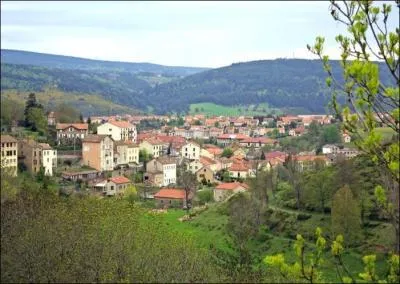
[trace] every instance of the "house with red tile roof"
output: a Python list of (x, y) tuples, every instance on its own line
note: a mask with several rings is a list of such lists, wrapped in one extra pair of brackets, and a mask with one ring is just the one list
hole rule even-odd
[(292, 129), (289, 130), (288, 134), (291, 136), (295, 136), (297, 137), (303, 135), (305, 132), (306, 131), (304, 126), (299, 126), (299, 127)]
[(57, 139), (57, 144), (60, 145), (72, 145), (75, 143), (76, 145), (80, 144), (83, 139), (88, 135), (88, 124), (86, 123), (57, 123), (56, 125)]
[(97, 189), (102, 191), (104, 195), (109, 196), (114, 196), (119, 194), (123, 194), (124, 192), (132, 183), (129, 179), (123, 176), (115, 176), (96, 184), (94, 187)]
[(153, 137), (151, 137), (142, 141), (139, 145), (139, 149), (141, 150), (145, 150), (155, 158), (156, 158), (163, 155), (164, 151), (165, 150), (166, 150), (169, 145), (168, 143), (162, 141), (157, 138)]
[(222, 183), (216, 186), (213, 191), (214, 195), (214, 200), (217, 202), (223, 201), (231, 195), (240, 192), (248, 191), (249, 187), (247, 184), (238, 182), (231, 182), (229, 183)]
[(241, 141), (240, 140), (240, 145), (247, 148), (253, 147), (256, 148), (260, 148), (265, 146), (266, 145), (273, 145), (277, 144), (277, 140), (265, 137), (250, 137)]
[[(171, 184), (176, 184), (176, 159), (172, 157), (167, 156), (163, 156), (151, 160), (147, 162), (146, 167), (146, 172), (144, 178), (150, 180), (148, 181), (157, 186), (167, 186)], [(160, 173), (161, 175), (161, 179), (159, 179)]]
[(246, 139), (250, 138), (249, 136), (241, 134), (223, 134), (217, 137), (217, 143), (220, 144), (225, 147), (225, 146), (229, 145), (234, 142), (239, 142)]
[(265, 153), (265, 159), (268, 160), (279, 157), (285, 159), (288, 155), (287, 153), (279, 151), (273, 151), (271, 152)]
[(137, 140), (137, 133), (136, 126), (127, 121), (121, 121), (109, 120), (109, 121), (97, 127), (97, 133), (103, 135), (111, 135), (111, 136), (114, 140), (115, 141), (121, 141), (121, 140), (125, 141), (130, 140), (128, 141), (136, 142)]
[(110, 171), (114, 169), (114, 141), (110, 136), (106, 135), (97, 135), (89, 134), (83, 139), (82, 144), (82, 163), (99, 171)]
[[(154, 193), (154, 198), (158, 207), (166, 208), (171, 207), (179, 207), (181, 208), (186, 206), (186, 194), (185, 190), (176, 188), (163, 188), (155, 194)], [(188, 199), (189, 199), (193, 198), (191, 194), (190, 193)]]
[(182, 146), (181, 151), (181, 156), (184, 158), (191, 160), (199, 160), (200, 158), (200, 156), (201, 148), (199, 144), (193, 141), (189, 141), (189, 142)]
[(242, 178), (244, 179), (248, 177), (249, 173), (249, 167), (244, 161), (240, 162), (236, 161), (232, 163), (232, 164), (228, 169), (229, 173), (232, 178)]
[(219, 157), (222, 153), (223, 151), (224, 150), (216, 146), (215, 147), (205, 146), (201, 150), (201, 156), (205, 156), (210, 158), (214, 158)]
[(205, 156), (201, 156), (200, 159), (200, 163), (204, 166), (208, 166), (214, 173), (220, 170), (221, 170), (221, 163), (218, 161), (211, 158)]

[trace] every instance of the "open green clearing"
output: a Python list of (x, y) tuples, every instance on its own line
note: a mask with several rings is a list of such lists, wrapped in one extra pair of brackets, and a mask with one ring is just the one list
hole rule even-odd
[(220, 105), (213, 103), (199, 103), (195, 104), (190, 104), (190, 114), (198, 114), (213, 115), (236, 116), (246, 115), (247, 116), (262, 115), (266, 115), (276, 113), (274, 114), (279, 114), (282, 112), (278, 109), (274, 108), (270, 108), (267, 103), (264, 103), (256, 105), (252, 105), (228, 106)]

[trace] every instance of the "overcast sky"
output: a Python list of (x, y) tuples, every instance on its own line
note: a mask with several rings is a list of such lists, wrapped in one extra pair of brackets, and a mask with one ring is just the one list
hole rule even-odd
[[(327, 37), (327, 52), (335, 58), (339, 57), (334, 36), (343, 31), (343, 27), (332, 19), (328, 10), (329, 2), (325, 1), (292, 1), (218, 2), (214, 1), (202, 2), (198, 1), (176, 2), (84, 2), (80, 1), (62, 2), (7, 2), (1, 1), (1, 49), (15, 49), (96, 59), (135, 62), (148, 62), (166, 65), (183, 66), (219, 67), (239, 62), (263, 59), (285, 58), (316, 58), (306, 50), (306, 43), (313, 43), (317, 34)], [(399, 17), (392, 12), (391, 26), (398, 25)]]

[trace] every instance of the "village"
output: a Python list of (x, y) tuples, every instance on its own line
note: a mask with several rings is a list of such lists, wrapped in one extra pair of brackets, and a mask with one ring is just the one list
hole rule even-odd
[[(133, 185), (140, 190), (139, 194), (144, 199), (154, 200), (157, 207), (186, 207), (195, 196), (193, 191), (188, 195), (186, 190), (177, 185), (178, 174), (190, 172), (195, 176), (200, 192), (202, 187), (212, 188), (214, 201), (219, 202), (224, 200), (233, 193), (247, 190), (246, 178), (255, 178), (257, 171), (268, 171), (284, 164), (289, 156), (296, 161), (299, 171), (309, 170), (321, 165), (325, 166), (335, 162), (338, 156), (348, 159), (360, 154), (356, 149), (343, 147), (343, 144), (325, 144), (319, 154), (315, 151), (294, 153), (281, 150), (278, 137), (298, 137), (306, 134), (311, 124), (326, 125), (334, 123), (333, 117), (328, 115), (309, 115), (254, 117), (227, 117), (221, 116), (207, 117), (201, 114), (182, 117), (183, 126), (169, 126), (168, 123), (179, 120), (176, 116), (130, 116), (107, 116), (86, 118), (84, 123), (58, 123), (53, 112), (49, 112), (47, 118), (48, 128), (55, 128), (54, 141), (43, 143), (32, 138), (18, 135), (1, 135), (1, 155), (4, 167), (10, 168), (16, 177), (19, 169), (34, 175), (42, 171), (48, 176), (55, 176), (64, 192), (84, 191), (100, 197), (122, 195), (129, 186)], [(143, 120), (158, 120), (164, 124), (160, 128), (138, 131), (138, 127)], [(341, 137), (343, 143), (349, 143), (352, 137), (343, 131)]]

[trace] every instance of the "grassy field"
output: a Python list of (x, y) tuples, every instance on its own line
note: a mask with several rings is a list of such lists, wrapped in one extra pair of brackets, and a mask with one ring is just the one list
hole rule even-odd
[(211, 116), (214, 115), (235, 116), (246, 115), (250, 116), (259, 115), (265, 115), (273, 113), (278, 114), (282, 112), (279, 109), (271, 108), (265, 103), (257, 105), (239, 106), (227, 106), (219, 105), (212, 103), (199, 103), (195, 104), (190, 104), (190, 114), (199, 114), (199, 113)]

